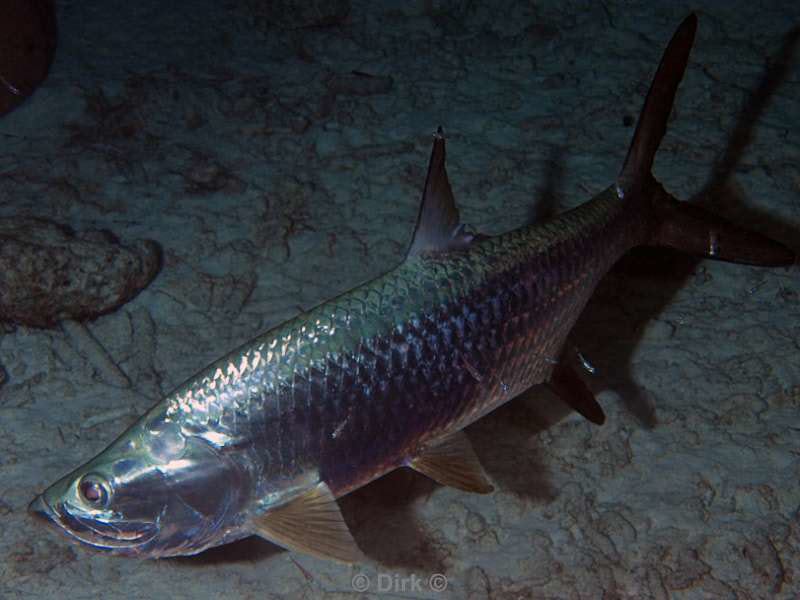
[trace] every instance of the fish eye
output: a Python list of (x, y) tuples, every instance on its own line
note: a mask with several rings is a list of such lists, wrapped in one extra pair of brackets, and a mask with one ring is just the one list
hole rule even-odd
[(78, 489), (81, 500), (93, 507), (98, 508), (105, 508), (110, 498), (110, 487), (104, 478), (94, 474), (90, 474), (83, 477), (78, 484)]

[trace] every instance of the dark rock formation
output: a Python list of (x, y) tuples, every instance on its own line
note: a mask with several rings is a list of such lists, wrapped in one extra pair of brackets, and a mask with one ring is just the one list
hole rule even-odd
[(160, 249), (154, 241), (140, 240), (130, 244), (121, 244), (109, 231), (93, 230), (76, 233), (66, 227), (47, 220), (30, 218), (0, 218), (0, 321), (41, 328), (50, 327), (63, 319), (87, 320), (111, 311), (129, 300), (150, 283), (160, 268)]

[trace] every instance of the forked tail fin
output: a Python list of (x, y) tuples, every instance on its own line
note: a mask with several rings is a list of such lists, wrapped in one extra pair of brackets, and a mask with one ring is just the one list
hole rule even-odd
[(670, 195), (656, 182), (651, 173), (654, 157), (665, 131), (677, 89), (686, 69), (697, 26), (697, 17), (692, 13), (680, 25), (667, 46), (643, 106), (623, 167), (617, 180), (617, 192), (621, 198), (639, 194), (652, 203), (657, 223), (648, 244), (669, 247), (692, 254), (734, 262), (766, 266), (785, 266), (795, 263), (795, 255), (789, 248), (761, 234), (748, 231), (731, 223), (696, 205), (680, 202)]

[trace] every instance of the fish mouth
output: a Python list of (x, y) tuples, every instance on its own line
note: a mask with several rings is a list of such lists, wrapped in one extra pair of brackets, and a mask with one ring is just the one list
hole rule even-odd
[(159, 528), (157, 523), (145, 521), (130, 521), (112, 522), (98, 518), (66, 503), (52, 507), (43, 494), (36, 497), (29, 505), (28, 512), (33, 516), (49, 524), (55, 525), (64, 531), (68, 536), (81, 543), (97, 549), (108, 550), (124, 553), (137, 553), (137, 549), (149, 542), (157, 535)]

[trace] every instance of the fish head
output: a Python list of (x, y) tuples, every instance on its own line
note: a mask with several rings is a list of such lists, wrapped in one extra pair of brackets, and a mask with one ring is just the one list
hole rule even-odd
[(179, 426), (162, 412), (144, 416), (99, 455), (50, 486), (29, 505), (29, 512), (62, 530), (68, 537), (82, 545), (112, 553), (145, 558), (195, 554), (205, 549), (244, 536), (239, 533), (242, 509), (248, 502), (245, 470), (233, 459), (201, 437), (184, 433)]

